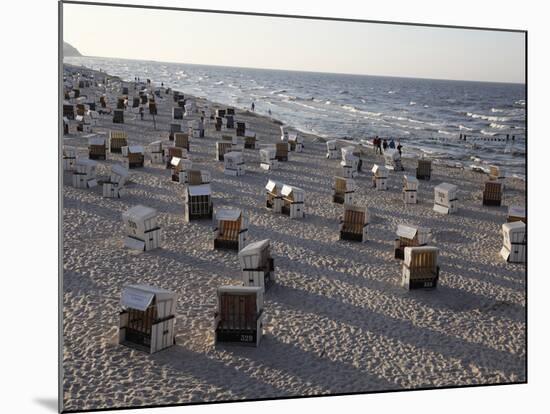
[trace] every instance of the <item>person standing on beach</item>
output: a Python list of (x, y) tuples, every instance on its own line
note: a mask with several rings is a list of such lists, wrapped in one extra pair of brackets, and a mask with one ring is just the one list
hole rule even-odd
[(388, 147), (388, 143), (386, 139), (384, 139), (382, 144), (384, 152), (385, 152)]
[(255, 104), (256, 103), (252, 102), (251, 107), (252, 112), (256, 111), (255, 110)]
[(400, 141), (398, 141), (397, 149), (399, 153), (400, 157), (402, 154), (402, 144), (401, 146)]
[(139, 111), (140, 117), (142, 121), (144, 116), (144, 111), (143, 106), (140, 106)]
[(391, 149), (395, 149), (395, 143), (393, 139), (394, 138), (392, 138), (389, 143), (389, 148)]
[(268, 109), (268, 113), (270, 117), (272, 115), (271, 110), (272, 109)]

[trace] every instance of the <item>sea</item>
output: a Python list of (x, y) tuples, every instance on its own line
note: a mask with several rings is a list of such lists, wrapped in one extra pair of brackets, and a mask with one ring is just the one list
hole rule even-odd
[(525, 84), (519, 84), (407, 78), (229, 67), (94, 57), (65, 57), (64, 62), (106, 72), (126, 80), (147, 79), (179, 91), (227, 105), (249, 109), (254, 101), (256, 112), (269, 116), (302, 131), (330, 139), (347, 139), (361, 142), (372, 141), (374, 135), (401, 142), (404, 157), (415, 157), (422, 154), (450, 165), (487, 170), (488, 166), (494, 164), (502, 167), (507, 175), (525, 179), (526, 172), (526, 115)]

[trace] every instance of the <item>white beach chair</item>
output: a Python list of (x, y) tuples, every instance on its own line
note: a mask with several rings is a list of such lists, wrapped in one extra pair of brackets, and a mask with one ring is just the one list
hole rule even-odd
[(415, 176), (403, 175), (403, 187), (402, 192), (403, 200), (405, 204), (416, 204), (417, 202), (418, 180)]
[(281, 213), (288, 216), (293, 219), (304, 218), (305, 214), (304, 210), (304, 206), (305, 192), (300, 188), (284, 184), (282, 188), (281, 192), (283, 204), (282, 203)]
[(514, 263), (525, 263), (526, 259), (527, 240), (526, 229), (526, 224), (521, 221), (514, 221), (502, 225), (503, 242), (503, 246), (500, 252), (500, 254), (506, 261)]
[(387, 190), (387, 186), (388, 170), (383, 166), (376, 164), (375, 163), (372, 169), (373, 177), (372, 176), (373, 187), (380, 191)]
[(395, 258), (402, 260), (404, 259), (404, 247), (415, 247), (424, 246), (429, 243), (431, 236), (431, 230), (427, 228), (408, 225), (403, 224), (399, 224), (396, 233), (397, 237), (394, 246), (395, 247), (394, 254)]
[(452, 214), (458, 212), (458, 199), (457, 197), (458, 187), (455, 185), (447, 183), (442, 183), (434, 188), (434, 211), (443, 214)]
[(242, 272), (242, 281), (245, 286), (253, 286), (260, 287), (264, 291), (268, 289), (274, 281), (275, 276), (274, 269), (274, 261), (270, 254), (270, 241), (268, 239), (260, 241), (254, 242), (241, 249), (238, 254), (240, 264)]
[(122, 214), (123, 222), (125, 226), (126, 236), (123, 244), (128, 248), (141, 251), (148, 251), (160, 247), (161, 241), (161, 229), (158, 224), (158, 214), (156, 210), (142, 205), (136, 205)]

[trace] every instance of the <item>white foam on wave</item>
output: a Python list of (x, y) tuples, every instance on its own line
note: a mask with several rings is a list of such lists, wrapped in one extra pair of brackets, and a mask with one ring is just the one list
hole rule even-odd
[(498, 122), (504, 122), (509, 121), (509, 117), (504, 117), (490, 116), (482, 114), (478, 114), (469, 112), (468, 111), (467, 116), (472, 118), (475, 119), (481, 119), (489, 121)]
[(490, 127), (496, 129), (505, 129), (509, 127), (506, 125), (495, 123), (494, 122), (490, 124)]

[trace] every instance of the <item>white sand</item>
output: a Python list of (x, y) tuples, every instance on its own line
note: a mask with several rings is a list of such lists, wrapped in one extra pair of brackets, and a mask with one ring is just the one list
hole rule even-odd
[[(326, 145), (315, 136), (306, 136), (304, 153), (292, 153), (279, 170), (265, 172), (259, 168), (259, 150), (245, 150), (246, 176), (232, 177), (223, 175), (223, 163), (214, 161), (215, 143), (221, 135), (210, 126), (204, 139), (191, 140), (191, 157), (196, 166), (211, 171), (214, 207), (234, 206), (243, 208), (250, 216), (250, 240), (271, 239), (277, 282), (265, 295), (265, 332), (259, 348), (213, 345), (216, 289), (220, 285), (239, 284), (239, 267), (236, 252), (213, 250), (213, 227), (210, 221), (183, 222), (183, 186), (172, 182), (164, 166), (146, 164), (145, 168), (132, 171), (127, 195), (120, 199), (103, 199), (100, 186), (91, 190), (73, 189), (68, 172), (64, 177), (64, 409), (71, 410), (353, 392), (525, 381), (525, 266), (505, 263), (498, 253), (502, 245), (501, 224), (505, 222), (508, 204), (525, 204), (525, 183), (507, 178), (504, 207), (483, 207), (480, 202), (484, 174), (434, 165), (431, 182), (420, 181), (419, 205), (404, 205), (401, 200), (401, 173), (390, 172), (389, 191), (378, 192), (371, 188), (370, 171), (359, 174), (358, 204), (368, 204), (371, 214), (367, 244), (338, 241), (338, 220), (343, 206), (331, 203), (332, 177), (338, 172), (339, 160), (325, 160)], [(117, 344), (120, 289), (130, 283), (148, 283), (178, 292), (176, 347), (150, 355)], [(406, 222), (432, 228), (435, 246), (440, 247), (440, 284), (435, 291), (407, 291), (400, 287), (401, 261), (392, 258), (396, 224)], [(122, 212), (137, 203), (159, 209), (163, 238), (162, 248), (141, 254), (123, 248)], [(167, 141), (173, 98), (158, 100), (157, 131), (146, 109), (145, 122), (127, 109), (124, 125), (112, 124), (112, 116), (104, 116), (96, 131), (124, 128), (131, 143), (146, 144), (160, 138)], [(305, 220), (293, 220), (265, 209), (264, 185), (270, 177), (306, 190)], [(433, 187), (443, 181), (459, 185), (459, 213), (445, 217), (433, 212)], [(256, 131), (261, 144), (279, 140), (279, 126), (268, 119), (238, 110), (236, 118), (245, 121), (247, 129)], [(109, 156), (107, 162), (100, 161), (99, 176), (107, 176), (109, 165), (123, 161), (120, 155)], [(369, 171), (374, 162), (383, 162), (381, 157), (370, 154), (363, 159), (364, 170)], [(64, 139), (66, 145), (87, 146), (82, 135)], [(92, 88), (81, 91), (97, 99), (99, 91)], [(119, 90), (108, 94), (109, 104), (115, 104)], [(415, 164), (405, 159), (406, 172), (413, 173)]]

